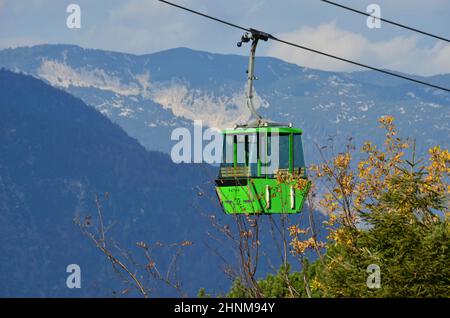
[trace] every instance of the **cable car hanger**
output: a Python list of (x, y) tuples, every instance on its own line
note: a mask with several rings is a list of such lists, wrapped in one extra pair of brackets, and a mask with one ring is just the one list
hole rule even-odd
[(251, 28), (248, 30), (251, 32), (245, 32), (241, 39), (237, 44), (238, 47), (241, 47), (243, 43), (247, 43), (251, 41), (251, 47), (249, 57), (249, 63), (247, 73), (247, 80), (246, 103), (251, 113), (255, 119), (255, 121), (250, 123), (244, 124), (236, 124), (234, 128), (245, 128), (268, 127), (292, 127), (292, 123), (280, 123), (272, 122), (268, 120), (263, 118), (256, 110), (253, 103), (254, 91), (254, 80), (259, 79), (254, 75), (255, 63), (255, 58), (257, 45), (259, 40), (266, 41), (269, 39), (273, 38), (273, 36), (267, 33)]

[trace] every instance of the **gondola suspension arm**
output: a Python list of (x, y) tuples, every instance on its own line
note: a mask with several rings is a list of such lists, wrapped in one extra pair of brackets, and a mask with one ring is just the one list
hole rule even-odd
[(252, 40), (249, 58), (249, 64), (247, 72), (247, 81), (246, 102), (251, 114), (255, 117), (256, 121), (256, 126), (263, 126), (265, 122), (262, 116), (258, 114), (254, 106), (253, 102), (254, 90), (253, 83), (256, 78), (254, 74), (255, 58), (257, 45), (259, 40), (267, 41), (270, 37), (270, 35), (260, 31), (254, 29), (250, 29), (251, 35), (247, 32), (242, 36), (241, 41), (237, 43), (237, 47), (241, 47), (243, 43), (246, 43)]
[(291, 123), (286, 124), (282, 123), (277, 123), (269, 121), (265, 119), (257, 112), (253, 102), (254, 92), (254, 80), (258, 79), (254, 76), (255, 62), (255, 58), (257, 45), (259, 40), (266, 41), (275, 37), (267, 33), (251, 28), (250, 27), (249, 32), (244, 33), (240, 40), (237, 44), (238, 47), (241, 47), (243, 43), (247, 43), (251, 41), (251, 46), (249, 58), (249, 63), (247, 73), (246, 103), (252, 115), (256, 119), (254, 123), (239, 125), (235, 125), (235, 127), (256, 127), (279, 126), (285, 126), (292, 127)]

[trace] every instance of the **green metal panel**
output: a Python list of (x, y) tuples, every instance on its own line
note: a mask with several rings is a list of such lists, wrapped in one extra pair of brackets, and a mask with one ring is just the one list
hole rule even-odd
[[(310, 186), (309, 181), (305, 189), (293, 189), (293, 195), (291, 197), (291, 187), (293, 188), (294, 183), (287, 184), (278, 184), (277, 179), (255, 178), (250, 178), (246, 185), (234, 185), (222, 186), (219, 184), (216, 188), (217, 193), (225, 213), (230, 214), (292, 214), (301, 212), (305, 200)], [(270, 190), (270, 205), (267, 204), (266, 195), (266, 187), (268, 186)]]

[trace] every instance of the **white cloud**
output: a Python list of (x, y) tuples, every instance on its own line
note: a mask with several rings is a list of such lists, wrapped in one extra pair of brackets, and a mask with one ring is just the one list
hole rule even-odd
[(422, 10), (449, 9), (449, 4), (448, 0), (428, 0), (425, 6), (423, 0), (399, 0), (395, 1), (389, 0), (379, 0), (379, 4), (383, 7), (390, 9), (405, 10), (405, 9), (412, 10), (419, 10), (424, 11)]
[[(303, 27), (295, 31), (277, 35), (280, 38), (335, 55), (374, 66), (390, 69), (403, 72), (424, 75), (430, 75), (446, 73), (450, 73), (450, 45), (438, 42), (432, 47), (420, 47), (418, 36), (397, 37), (384, 41), (372, 41), (359, 34), (341, 29), (333, 21), (314, 27)], [(278, 42), (272, 42), (266, 54), (303, 66), (330, 71), (352, 71), (359, 68), (353, 65), (303, 50), (294, 48)]]
[[(130, 0), (110, 10), (107, 20), (103, 26), (89, 26), (87, 32), (79, 39), (84, 46), (91, 47), (98, 47), (142, 54), (180, 46), (189, 46), (189, 41), (201, 34), (201, 30), (196, 23), (192, 23), (192, 16), (157, 1)], [(185, 0), (178, 3), (188, 6), (192, 6), (192, 0)]]
[[(222, 25), (205, 19), (157, 1), (128, 0), (112, 6), (109, 10), (103, 25), (98, 24), (90, 25), (86, 23), (87, 28), (82, 30), (82, 35), (76, 39), (82, 46), (129, 52), (137, 54), (142, 54), (169, 49), (176, 47), (185, 47), (214, 52), (220, 51), (228, 53), (235, 51), (240, 52), (235, 44), (241, 38), (241, 32), (226, 28)], [(267, 7), (266, 0), (255, 0), (244, 2), (239, 0), (217, 1), (179, 0), (175, 3), (238, 23), (246, 24), (249, 16), (256, 16)]]

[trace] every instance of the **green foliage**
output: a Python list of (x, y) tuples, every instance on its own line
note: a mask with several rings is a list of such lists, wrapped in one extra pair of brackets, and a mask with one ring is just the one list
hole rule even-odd
[[(408, 169), (401, 168), (398, 173), (389, 180), (387, 187), (378, 192), (378, 200), (369, 205), (369, 211), (361, 214), (359, 226), (341, 225), (336, 236), (346, 238), (333, 240), (327, 242), (327, 251), (323, 263), (319, 260), (311, 265), (306, 261), (301, 272), (290, 272), (290, 268), (281, 267), (276, 275), (269, 275), (257, 283), (263, 297), (308, 297), (303, 275), (305, 275), (314, 297), (450, 297), (450, 236), (448, 220), (442, 212), (445, 212), (447, 201), (446, 195), (435, 191), (424, 191), (427, 185), (423, 168), (416, 171), (414, 164), (408, 163)], [(368, 288), (367, 281), (369, 274), (366, 270), (370, 264), (379, 265), (381, 273), (381, 288)], [(247, 298), (254, 294), (237, 278), (227, 296)]]
[[(260, 292), (264, 297), (271, 298), (288, 298), (297, 297), (304, 298), (308, 297), (305, 286), (304, 279), (304, 273), (308, 282), (315, 276), (317, 268), (317, 263), (310, 264), (305, 262), (304, 270), (300, 272), (291, 272), (289, 264), (287, 267), (281, 266), (277, 273), (274, 275), (270, 274), (265, 278), (258, 281), (258, 285)], [(234, 282), (227, 296), (230, 298), (252, 298), (252, 293), (245, 285), (239, 277)], [(313, 293), (311, 297), (318, 297), (319, 293)]]
[(198, 298), (211, 298), (212, 296), (206, 292), (205, 288), (201, 288), (199, 291), (198, 296)]
[[(379, 201), (371, 205), (370, 212), (363, 215), (364, 226), (357, 229), (343, 226), (346, 237), (352, 236), (352, 242), (329, 242), (325, 263), (319, 276), (320, 285), (325, 296), (332, 297), (450, 297), (450, 244), (449, 225), (445, 217), (436, 217), (437, 209), (444, 207), (445, 197), (434, 192), (423, 192), (424, 183), (422, 170), (413, 171), (413, 164), (410, 170), (404, 169), (389, 181), (390, 185), (385, 192), (381, 193)], [(381, 271), (381, 289), (369, 289), (366, 284), (367, 276), (366, 269), (369, 264), (377, 264)]]

